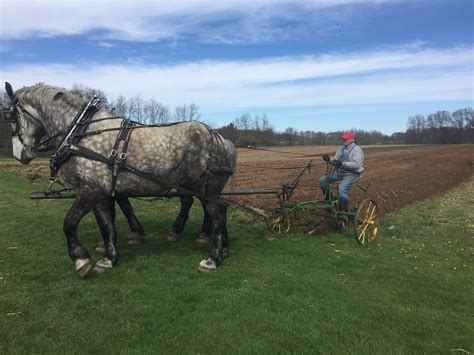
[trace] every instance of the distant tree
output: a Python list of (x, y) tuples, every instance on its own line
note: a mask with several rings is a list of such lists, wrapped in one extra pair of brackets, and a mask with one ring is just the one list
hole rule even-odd
[(86, 101), (90, 101), (92, 98), (97, 97), (100, 101), (98, 106), (101, 108), (110, 108), (107, 95), (104, 91), (80, 84), (73, 84), (72, 88), (70, 91), (75, 94), (81, 97)]
[(285, 136), (287, 141), (290, 146), (295, 144), (296, 139), (297, 131), (296, 129), (292, 127), (289, 127), (285, 129)]
[(409, 117), (407, 127), (407, 137), (408, 143), (418, 143), (418, 144), (423, 142), (423, 136), (426, 124), (425, 121), (425, 117), (421, 115), (417, 114), (417, 115)]
[[(9, 123), (4, 121), (0, 119), (0, 155), (7, 156), (11, 156), (12, 152), (11, 128)], [(11, 105), (10, 99), (4, 90), (0, 88), (0, 109), (8, 107)]]
[(120, 95), (115, 101), (111, 101), (110, 106), (114, 113), (118, 116), (124, 117), (128, 118), (129, 112), (128, 104), (127, 100), (124, 96)]
[(251, 126), (252, 119), (250, 114), (248, 113), (244, 113), (239, 117), (234, 120), (234, 124), (241, 130), (246, 131), (250, 130)]
[(229, 125), (222, 127), (216, 130), (223, 136), (223, 137), (230, 140), (235, 143), (239, 137), (239, 132), (238, 128), (233, 124), (235, 123), (230, 123)]
[(144, 108), (144, 113), (147, 123), (152, 124), (159, 124), (169, 122), (170, 119), (169, 114), (169, 108), (164, 105), (160, 103), (153, 99), (150, 99), (145, 103)]
[(2, 107), (6, 107), (10, 105), (10, 100), (8, 96), (4, 90), (2, 89), (0, 89), (0, 104)]
[(472, 129), (472, 126), (474, 118), (474, 110), (471, 108), (463, 108), (465, 109), (460, 109), (452, 113), (452, 123), (454, 127), (459, 133), (457, 136), (457, 142), (462, 143), (468, 141), (469, 134), (469, 130)]
[(174, 117), (176, 121), (186, 121), (187, 119), (187, 110), (186, 105), (182, 104), (184, 105), (177, 105), (175, 108), (175, 113)]
[(129, 113), (127, 117), (132, 120), (136, 121), (140, 123), (145, 123), (144, 102), (143, 98), (139, 95), (136, 95), (128, 100), (127, 105), (128, 103), (128, 109)]
[(199, 120), (201, 116), (201, 115), (199, 112), (199, 107), (193, 102), (187, 106), (187, 110), (186, 111), (187, 115), (187, 119), (190, 121)]

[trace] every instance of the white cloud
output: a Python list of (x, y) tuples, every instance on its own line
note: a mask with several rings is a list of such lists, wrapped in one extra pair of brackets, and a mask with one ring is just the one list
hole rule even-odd
[[(335, 22), (330, 12), (322, 11), (345, 4), (382, 2), (375, 0), (329, 0), (311, 1), (303, 0), (281, 1), (276, 0), (270, 1), (232, 0), (222, 1), (206, 0), (194, 1), (184, 0), (164, 1), (142, 0), (103, 0), (99, 1), (85, 0), (2, 0), (1, 26), (1, 36), (4, 40), (44, 36), (49, 37), (93, 33), (100, 38), (112, 40), (155, 41), (166, 39), (174, 39), (190, 34), (203, 41), (214, 42), (260, 42), (269, 40), (276, 36), (280, 38), (289, 37), (297, 33), (302, 34), (308, 27), (326, 32), (330, 27), (328, 22)], [(283, 29), (275, 24), (285, 20), (297, 20), (293, 25)], [(340, 20), (344, 13), (338, 13), (336, 17)]]
[(473, 48), (421, 49), (416, 46), (409, 45), (404, 49), (359, 53), (334, 54), (315, 57), (289, 57), (240, 62), (234, 61), (203, 61), (171, 66), (134, 65), (88, 65), (83, 67), (57, 64), (43, 65), (19, 65), (0, 69), (0, 78), (13, 84), (15, 88), (41, 81), (57, 86), (70, 87), (76, 83), (98, 88), (115, 97), (122, 94), (128, 97), (139, 95), (146, 98), (153, 98), (170, 105), (186, 102), (195, 102), (202, 107), (217, 109), (245, 107), (267, 107), (331, 105), (450, 100), (474, 100), (474, 69)]

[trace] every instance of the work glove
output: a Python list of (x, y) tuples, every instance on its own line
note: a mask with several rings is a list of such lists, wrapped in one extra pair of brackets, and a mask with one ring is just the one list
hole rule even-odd
[(342, 166), (342, 161), (335, 159), (337, 160), (333, 160), (332, 164), (338, 168), (341, 168)]
[(324, 161), (328, 162), (329, 164), (330, 160), (330, 156), (328, 154), (324, 154), (322, 157)]

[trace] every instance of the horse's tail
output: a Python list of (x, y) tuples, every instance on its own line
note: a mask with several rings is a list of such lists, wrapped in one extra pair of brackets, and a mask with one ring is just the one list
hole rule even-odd
[(226, 154), (228, 158), (229, 167), (232, 169), (234, 174), (235, 174), (236, 165), (237, 157), (237, 150), (233, 142), (227, 139), (223, 139), (223, 143)]

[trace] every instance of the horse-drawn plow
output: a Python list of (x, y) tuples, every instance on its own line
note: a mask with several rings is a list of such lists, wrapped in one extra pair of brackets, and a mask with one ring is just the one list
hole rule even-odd
[[(223, 138), (217, 131), (202, 123), (196, 121), (146, 125), (131, 121), (100, 108), (96, 97), (87, 102), (64, 89), (43, 85), (22, 88), (15, 92), (10, 84), (6, 83), (5, 88), (12, 105), (1, 110), (2, 118), (12, 125), (13, 156), (23, 164), (28, 164), (41, 152), (54, 151), (50, 158), (50, 185), (44, 192), (33, 194), (32, 198), (60, 198), (77, 197), (65, 217), (63, 229), (67, 240), (68, 252), (80, 276), (86, 276), (92, 267), (89, 251), (80, 243), (77, 232), (80, 221), (90, 210), (94, 213), (104, 242), (105, 258), (96, 263), (96, 269), (103, 271), (111, 268), (118, 262), (119, 256), (116, 246), (115, 213), (114, 205), (117, 201), (129, 221), (131, 229), (140, 235), (144, 234), (129, 202), (128, 197), (180, 197), (182, 208), (173, 227), (175, 234), (184, 226), (194, 196), (200, 199), (205, 213), (203, 225), (213, 238), (213, 244), (209, 257), (200, 262), (199, 269), (205, 272), (215, 270), (221, 264), (229, 245), (227, 229), (226, 206), (233, 205), (251, 212), (264, 220), (271, 230), (281, 232), (290, 230), (292, 218), (296, 218), (300, 210), (324, 211), (323, 218), (333, 220), (336, 226), (349, 226), (354, 229), (358, 243), (366, 243), (376, 239), (378, 231), (377, 217), (378, 213), (375, 202), (361, 198), (354, 211), (343, 210), (332, 198), (325, 201), (294, 202), (291, 198), (301, 179), (313, 166), (312, 162), (307, 163), (290, 183), (271, 189), (223, 191), (236, 166), (236, 149), (233, 143)], [(272, 194), (276, 195), (277, 206), (266, 211), (249, 205), (244, 205), (222, 199), (227, 195), (245, 195)], [(64, 189), (55, 191), (51, 188), (61, 170), (61, 177), (77, 191), (63, 185)]]

